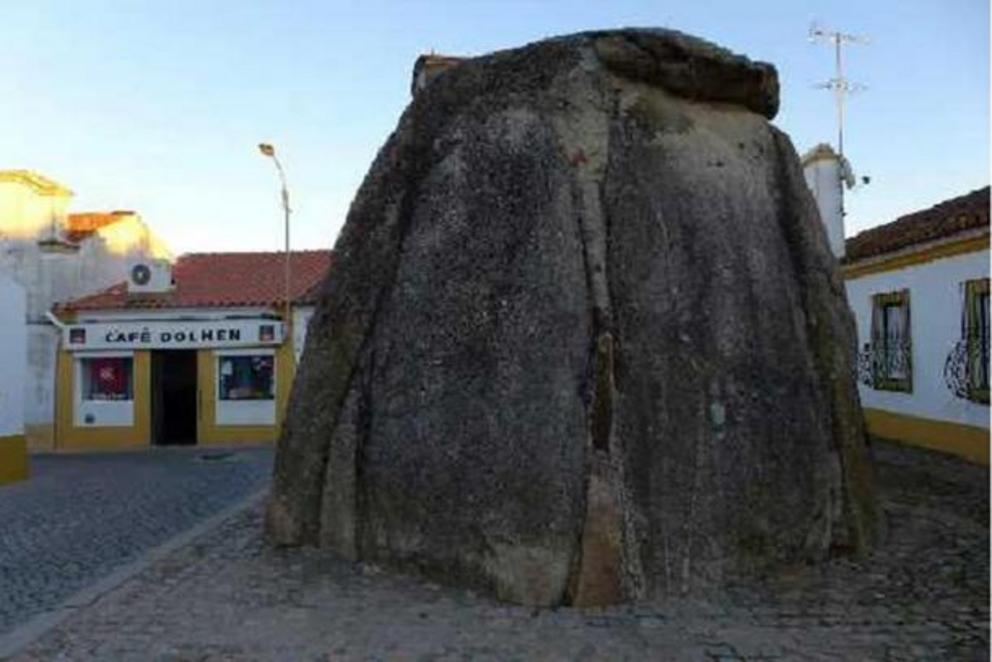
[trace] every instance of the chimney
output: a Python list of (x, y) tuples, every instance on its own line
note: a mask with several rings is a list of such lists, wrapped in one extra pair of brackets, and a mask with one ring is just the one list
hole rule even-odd
[(820, 143), (801, 158), (805, 180), (817, 204), (821, 219), (825, 227), (831, 250), (838, 259), (845, 256), (844, 207), (844, 187), (851, 188), (854, 184), (854, 176), (846, 159), (838, 154), (827, 144)]

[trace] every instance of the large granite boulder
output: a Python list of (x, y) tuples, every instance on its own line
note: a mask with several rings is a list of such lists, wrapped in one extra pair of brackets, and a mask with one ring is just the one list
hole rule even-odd
[(352, 206), (308, 336), (278, 450), (265, 528), (274, 545), (321, 545), (349, 558), (378, 563), (530, 604), (591, 604), (716, 587), (732, 579), (825, 558), (834, 548), (864, 550), (876, 535), (878, 515), (854, 375), (855, 331), (838, 271), (789, 138), (769, 123), (778, 106), (776, 70), (683, 34), (661, 30), (622, 30), (571, 35), (456, 63), (419, 91), (373, 164)]

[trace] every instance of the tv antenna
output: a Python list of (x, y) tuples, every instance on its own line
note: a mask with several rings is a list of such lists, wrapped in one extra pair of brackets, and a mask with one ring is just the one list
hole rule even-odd
[(811, 43), (829, 43), (834, 45), (835, 51), (835, 76), (827, 81), (815, 86), (819, 88), (831, 90), (834, 94), (836, 103), (838, 124), (838, 154), (843, 158), (843, 139), (844, 105), (846, 95), (856, 93), (866, 89), (864, 85), (850, 81), (844, 76), (843, 67), (842, 49), (844, 44), (852, 43), (869, 44), (868, 37), (844, 33), (826, 28), (815, 22), (809, 27), (809, 39)]

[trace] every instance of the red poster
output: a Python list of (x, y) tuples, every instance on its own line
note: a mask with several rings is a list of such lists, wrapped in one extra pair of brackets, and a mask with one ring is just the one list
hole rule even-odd
[(91, 366), (91, 380), (95, 386), (94, 391), (97, 393), (118, 396), (126, 396), (127, 379), (124, 361), (119, 358), (92, 359)]

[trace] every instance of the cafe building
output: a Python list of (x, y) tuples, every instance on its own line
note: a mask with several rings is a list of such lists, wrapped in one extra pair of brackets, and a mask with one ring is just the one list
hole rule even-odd
[(174, 263), (148, 260), (130, 266), (127, 280), (102, 291), (58, 304), (53, 311), (60, 323), (61, 339), (57, 357), (54, 446), (57, 451), (137, 448), (162, 445), (223, 445), (272, 442), (276, 440), (318, 289), (332, 261), (331, 251), (299, 251), (290, 253), (289, 307), (286, 303), (285, 253), (208, 253), (183, 255)]

